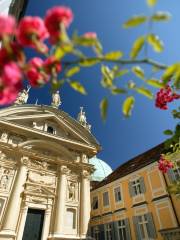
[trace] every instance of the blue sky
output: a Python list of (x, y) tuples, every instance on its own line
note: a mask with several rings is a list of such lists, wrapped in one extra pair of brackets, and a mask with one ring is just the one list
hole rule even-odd
[[(121, 113), (121, 105), (126, 96), (122, 96), (111, 97), (106, 90), (102, 88), (100, 84), (101, 76), (99, 67), (94, 67), (89, 69), (81, 71), (75, 78), (75, 80), (80, 80), (86, 88), (88, 92), (88, 96), (83, 96), (66, 86), (62, 88), (61, 92), (62, 104), (61, 108), (75, 118), (79, 111), (79, 106), (84, 106), (87, 114), (88, 121), (92, 126), (92, 132), (102, 145), (103, 151), (97, 155), (114, 169), (122, 163), (147, 150), (160, 143), (166, 139), (162, 132), (166, 129), (175, 127), (175, 122), (171, 117), (170, 111), (163, 111), (154, 107), (154, 102), (136, 94), (136, 102), (132, 117), (128, 119), (124, 118)], [(82, 0), (64, 0), (60, 1), (54, 0), (48, 0), (38, 1), (30, 0), (27, 8), (26, 15), (38, 15), (43, 16), (48, 8), (57, 5), (63, 5), (70, 6), (74, 13), (74, 20), (69, 30), (70, 33), (77, 28), (80, 35), (88, 31), (95, 31), (103, 44), (104, 52), (115, 50), (122, 50), (125, 54), (125, 58), (127, 58), (133, 42), (138, 36), (147, 32), (146, 25), (133, 29), (125, 30), (121, 27), (123, 22), (131, 16), (135, 14), (151, 14), (145, 0), (92, 0), (88, 1)], [(162, 10), (171, 12), (172, 16), (172, 20), (168, 23), (159, 23), (153, 26), (154, 32), (158, 34), (165, 44), (165, 51), (161, 54), (155, 54), (149, 49), (150, 56), (167, 64), (170, 64), (179, 60), (180, 50), (180, 36), (179, 31), (180, 17), (179, 13), (180, 5), (179, 1), (160, 0), (153, 11)], [(38, 97), (39, 104), (50, 104), (51, 100), (50, 93), (47, 86), (40, 89), (31, 89), (29, 103), (34, 103)], [(104, 96), (108, 96), (110, 101), (107, 121), (104, 125), (101, 119), (99, 109), (99, 103)], [(139, 85), (143, 83), (137, 80), (133, 75), (129, 75), (121, 80), (120, 85), (131, 79), (138, 81)], [(176, 107), (178, 103), (172, 103), (170, 110)]]

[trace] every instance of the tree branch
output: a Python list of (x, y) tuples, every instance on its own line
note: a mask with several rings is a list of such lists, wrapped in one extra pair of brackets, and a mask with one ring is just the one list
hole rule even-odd
[(105, 57), (93, 57), (89, 58), (86, 58), (80, 59), (69, 61), (62, 61), (62, 64), (68, 66), (82, 63), (84, 61), (94, 61), (96, 60), (100, 62), (113, 63), (119, 64), (122, 65), (142, 64), (145, 64), (153, 66), (158, 68), (162, 70), (165, 70), (168, 66), (164, 64), (158, 62), (152, 59), (148, 58), (132, 60), (112, 60), (108, 59)]

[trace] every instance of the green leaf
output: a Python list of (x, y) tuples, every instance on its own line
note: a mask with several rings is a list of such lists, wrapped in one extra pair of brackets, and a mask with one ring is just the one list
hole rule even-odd
[(90, 67), (100, 62), (98, 61), (100, 60), (94, 59), (85, 59), (80, 61), (80, 66), (85, 67)]
[(115, 95), (119, 94), (123, 94), (127, 92), (125, 89), (119, 88), (113, 88), (111, 91), (112, 94)]
[(158, 52), (162, 52), (164, 49), (164, 45), (162, 41), (160, 40), (158, 36), (153, 34), (149, 34), (147, 37), (147, 42), (153, 47), (154, 51)]
[(145, 41), (145, 36), (140, 36), (140, 37), (136, 39), (132, 47), (130, 55), (131, 58), (134, 59), (136, 58), (144, 45)]
[(135, 88), (136, 92), (138, 92), (138, 93), (143, 95), (149, 98), (149, 99), (153, 99), (153, 95), (150, 90), (143, 87), (139, 87), (141, 88)]
[(135, 27), (146, 22), (147, 21), (147, 17), (143, 15), (137, 15), (139, 16), (134, 16), (128, 20), (123, 24), (123, 27), (126, 28)]
[(85, 89), (81, 84), (80, 82), (76, 81), (69, 81), (69, 85), (75, 90), (82, 94), (86, 95), (87, 93)]
[(171, 16), (170, 13), (166, 12), (164, 12), (158, 11), (160, 12), (155, 12), (157, 13), (153, 14), (151, 18), (153, 22), (154, 21), (157, 22), (162, 21), (166, 21), (170, 20)]
[(57, 81), (52, 81), (51, 90), (54, 91), (58, 90), (60, 88), (64, 85), (65, 81), (66, 80), (62, 79)]
[(145, 78), (144, 74), (144, 70), (139, 66), (136, 66), (132, 68), (132, 72), (138, 77), (144, 80), (144, 76)]
[(122, 76), (128, 73), (130, 71), (127, 69), (121, 69), (123, 70), (115, 71), (114, 72), (114, 77), (117, 78)]
[(163, 132), (165, 135), (173, 135), (173, 131), (168, 129)]
[(79, 45), (86, 47), (90, 47), (95, 46), (98, 40), (95, 38), (88, 38), (81, 36), (80, 37), (76, 35), (73, 37), (74, 44)]
[(103, 98), (101, 102), (100, 101), (100, 106), (101, 116), (104, 121), (106, 120), (108, 107), (108, 99), (107, 98)]
[(73, 76), (74, 75), (80, 71), (80, 67), (76, 66), (72, 68), (71, 68), (66, 72), (66, 76), (69, 77)]
[(59, 48), (56, 48), (54, 55), (54, 57), (58, 60), (60, 60), (64, 57), (66, 53), (64, 52), (62, 48), (58, 47)]
[(111, 71), (109, 67), (104, 65), (102, 65), (101, 68), (101, 70), (103, 77), (101, 81), (102, 86), (107, 88), (111, 87), (113, 83), (114, 75), (113, 71)]
[(132, 96), (128, 96), (130, 97), (127, 97), (123, 103), (122, 110), (123, 114), (127, 117), (129, 117), (131, 114), (131, 112), (134, 106), (135, 100), (136, 99)]
[(180, 89), (180, 64), (179, 67), (176, 72), (174, 80), (174, 85), (176, 89)]
[(151, 7), (153, 7), (157, 2), (157, 0), (147, 0), (147, 4)]
[(106, 54), (105, 55), (104, 57), (108, 60), (116, 60), (120, 59), (123, 55), (124, 54), (120, 51), (113, 51), (115, 52), (110, 52)]
[(172, 65), (167, 68), (163, 74), (162, 78), (164, 82), (165, 83), (169, 82), (178, 69), (179, 69), (180, 65), (179, 63), (176, 63)]
[(158, 82), (160, 81), (156, 79), (150, 79), (146, 81), (147, 84), (157, 88), (163, 88), (165, 86), (162, 82)]

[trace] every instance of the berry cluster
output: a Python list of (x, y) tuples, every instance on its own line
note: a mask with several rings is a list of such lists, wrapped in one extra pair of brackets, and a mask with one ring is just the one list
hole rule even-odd
[(173, 93), (172, 89), (168, 84), (165, 88), (161, 88), (160, 91), (157, 92), (155, 103), (155, 106), (163, 110), (169, 109), (168, 108), (167, 102), (168, 103), (169, 103), (175, 100), (176, 99), (180, 99), (180, 94)]
[(160, 157), (160, 159), (158, 163), (158, 166), (159, 170), (163, 172), (164, 173), (166, 173), (169, 169), (173, 168), (173, 163), (167, 159), (166, 159), (164, 155), (162, 154)]

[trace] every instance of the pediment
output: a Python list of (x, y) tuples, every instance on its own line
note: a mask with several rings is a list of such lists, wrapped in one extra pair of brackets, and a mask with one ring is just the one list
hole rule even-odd
[(25, 130), (29, 131), (33, 131), (33, 133), (42, 134), (46, 135), (50, 138), (56, 138), (82, 143), (87, 146), (91, 146), (98, 151), (100, 150), (100, 146), (94, 137), (89, 131), (79, 124), (79, 122), (74, 119), (64, 112), (58, 109), (51, 107), (47, 106), (25, 105), (15, 106), (0, 110), (0, 123), (4, 123), (16, 126)]

